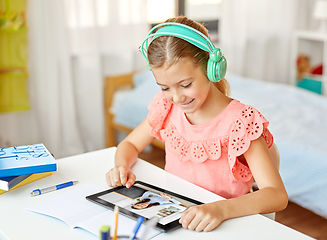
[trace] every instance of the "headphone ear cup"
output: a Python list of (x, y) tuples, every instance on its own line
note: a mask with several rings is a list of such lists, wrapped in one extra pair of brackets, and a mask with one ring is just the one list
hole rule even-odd
[(226, 74), (227, 68), (227, 61), (225, 57), (223, 55), (222, 57), (219, 61), (216, 69), (217, 73), (216, 71), (216, 76), (219, 80), (218, 81), (224, 78)]
[(209, 58), (207, 65), (207, 76), (210, 81), (214, 82), (218, 82), (220, 79), (217, 80), (216, 75), (217, 62), (212, 60)]
[(210, 54), (209, 59), (207, 65), (207, 76), (210, 81), (214, 82), (218, 82), (225, 77), (226, 72), (227, 68), (227, 61), (220, 51), (220, 49), (215, 49), (215, 51)]

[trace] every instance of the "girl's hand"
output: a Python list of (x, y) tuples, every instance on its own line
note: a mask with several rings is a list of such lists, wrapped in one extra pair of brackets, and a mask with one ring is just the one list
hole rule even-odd
[(129, 188), (135, 183), (136, 177), (132, 172), (132, 171), (124, 166), (117, 166), (113, 168), (106, 174), (106, 178), (107, 184), (111, 187), (123, 186), (124, 185), (128, 188)]
[(194, 230), (198, 232), (204, 231), (207, 232), (211, 231), (217, 227), (224, 220), (223, 215), (221, 210), (220, 212), (220, 206), (219, 202), (213, 202), (215, 203), (211, 203), (197, 206), (193, 206), (188, 209), (184, 212), (183, 213), (179, 221), (180, 224), (182, 224), (183, 228)]

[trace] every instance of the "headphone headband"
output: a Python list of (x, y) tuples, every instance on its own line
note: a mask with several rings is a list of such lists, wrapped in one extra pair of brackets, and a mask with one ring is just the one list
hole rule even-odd
[[(187, 25), (178, 23), (170, 22), (159, 24), (151, 29), (147, 36), (142, 43), (141, 50), (143, 55), (147, 60), (147, 51), (148, 47), (155, 38), (162, 36), (172, 36), (180, 38), (185, 40), (205, 51), (212, 53), (214, 51), (215, 47), (208, 37), (199, 31)], [(160, 27), (162, 27), (154, 33), (153, 32)], [(152, 38), (150, 42), (149, 41), (150, 38)]]
[[(147, 56), (148, 47), (157, 37), (164, 36), (173, 36), (182, 39), (203, 50), (209, 52), (209, 58), (207, 70), (209, 80), (216, 82), (220, 80), (225, 77), (227, 63), (225, 58), (222, 54), (219, 48), (216, 48), (209, 38), (205, 35), (199, 31), (187, 25), (173, 22), (168, 22), (159, 24), (151, 29), (139, 49), (143, 55), (147, 62), (148, 69), (151, 70)], [(158, 30), (154, 32), (157, 28)]]

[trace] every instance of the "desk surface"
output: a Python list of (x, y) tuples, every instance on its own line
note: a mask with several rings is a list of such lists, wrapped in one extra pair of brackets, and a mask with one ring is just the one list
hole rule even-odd
[[(99, 238), (85, 230), (77, 228), (75, 229), (70, 228), (67, 224), (60, 220), (25, 210), (26, 207), (56, 196), (66, 191), (70, 191), (70, 187), (35, 197), (30, 197), (30, 192), (34, 189), (47, 187), (71, 180), (78, 180), (80, 184), (94, 183), (100, 186), (107, 187), (105, 179), (105, 173), (114, 166), (114, 156), (116, 148), (111, 148), (92, 152), (65, 158), (58, 160), (58, 171), (52, 175), (6, 193), (0, 195), (0, 231), (11, 240), (21, 239), (30, 240), (72, 239), (87, 240), (94, 240)], [(211, 232), (207, 233), (199, 233), (181, 228), (172, 232), (160, 234), (154, 238), (155, 240), (176, 239), (268, 239), (311, 239), (311, 238), (287, 227), (260, 215), (250, 216), (228, 220), (222, 223), (218, 228)], [(177, 177), (161, 169), (142, 160), (138, 160), (133, 168), (138, 180), (144, 181), (198, 200), (206, 203), (222, 199), (222, 198), (214, 194)]]

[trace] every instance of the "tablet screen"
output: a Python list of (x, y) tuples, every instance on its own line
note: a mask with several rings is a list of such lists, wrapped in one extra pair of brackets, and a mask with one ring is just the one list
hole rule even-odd
[(156, 228), (166, 232), (181, 226), (178, 221), (184, 211), (191, 206), (202, 204), (202, 203), (186, 197), (151, 185), (143, 182), (137, 181), (131, 188), (121, 187), (114, 188), (94, 195), (88, 196), (87, 199), (104, 206), (113, 209), (115, 205), (119, 206), (120, 212), (129, 217), (136, 219), (140, 216), (142, 216), (146, 219), (150, 219), (156, 216), (159, 220)]

